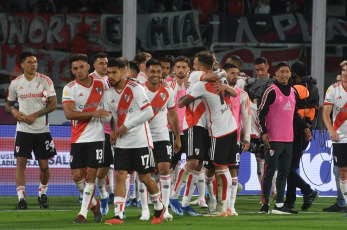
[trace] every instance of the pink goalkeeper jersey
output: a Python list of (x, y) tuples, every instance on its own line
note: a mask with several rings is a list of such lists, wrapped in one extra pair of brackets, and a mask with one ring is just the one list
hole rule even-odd
[(275, 84), (272, 84), (273, 89), (275, 90), (276, 96), (275, 102), (269, 106), (269, 110), (265, 122), (266, 128), (267, 128), (270, 141), (287, 142), (292, 142), (294, 137), (293, 132), (293, 117), (296, 103), (294, 91), (292, 87), (289, 96), (285, 96)]

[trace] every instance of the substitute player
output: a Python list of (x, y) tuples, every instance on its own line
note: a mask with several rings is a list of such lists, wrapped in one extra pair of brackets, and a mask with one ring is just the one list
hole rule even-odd
[[(154, 156), (160, 176), (159, 184), (160, 184), (162, 200), (166, 210), (163, 219), (172, 220), (172, 215), (168, 212), (168, 208), (171, 189), (170, 168), (172, 153), (172, 146), (170, 142), (169, 133), (167, 125), (171, 123), (172, 130), (175, 136), (174, 146), (173, 147), (175, 153), (179, 152), (181, 145), (179, 130), (178, 116), (175, 109), (174, 94), (172, 89), (168, 87), (163, 87), (160, 83), (162, 74), (161, 69), (162, 71), (161, 63), (154, 59), (150, 59), (146, 64), (148, 80), (144, 85), (147, 97), (150, 100), (154, 115), (149, 122), (151, 132), (153, 140), (154, 148), (153, 152)], [(145, 214), (144, 209), (146, 201), (142, 202), (143, 215)], [(149, 216), (148, 204), (147, 206), (148, 220)]]
[[(27, 209), (27, 204), (25, 200), (25, 186), (26, 182), (25, 171), (28, 159), (32, 158), (31, 152), (34, 152), (35, 157), (38, 161), (40, 169), (40, 184), (38, 198), (40, 208), (49, 208), (48, 198), (46, 194), (50, 175), (48, 159), (53, 158), (56, 153), (55, 147), (49, 130), (48, 117), (48, 113), (57, 109), (56, 98), (56, 94), (53, 83), (49, 77), (37, 72), (38, 63), (35, 54), (27, 52), (23, 52), (20, 57), (21, 65), (24, 73), (12, 81), (9, 87), (9, 93), (6, 105), (6, 111), (12, 114), (17, 121), (15, 145), (15, 150), (14, 154), (17, 160), (16, 173), (17, 194), (19, 202), (15, 209)], [(14, 108), (17, 99), (20, 108), (18, 110)]]
[[(330, 137), (333, 142), (334, 165), (338, 166), (340, 178), (340, 187), (345, 200), (347, 203), (347, 159), (346, 155), (347, 141), (347, 91), (346, 93), (347, 85), (347, 62), (345, 59), (340, 65), (342, 69), (342, 81), (335, 84), (329, 87), (326, 93), (323, 110), (323, 118), (324, 122), (328, 129)], [(331, 111), (333, 111), (333, 125), (332, 125), (330, 117)]]
[[(99, 108), (101, 105), (103, 94), (108, 87), (107, 83), (102, 79), (88, 74), (90, 67), (87, 55), (81, 54), (77, 54), (70, 57), (71, 70), (76, 79), (65, 86), (63, 90), (63, 97), (62, 99), (64, 112), (67, 119), (71, 120), (71, 156), (70, 163), (73, 179), (79, 191), (83, 193), (83, 199), (78, 217), (74, 221), (74, 223), (85, 223), (89, 207), (91, 204), (96, 222), (101, 222), (102, 216), (100, 209), (100, 201), (94, 200), (95, 183), (98, 166), (104, 161), (104, 142), (105, 138), (104, 131), (104, 125), (101, 118), (105, 118), (109, 115), (108, 111)], [(84, 170), (86, 167), (86, 174), (84, 180)]]
[(115, 216), (104, 223), (114, 225), (123, 223), (123, 214), (125, 203), (125, 181), (129, 171), (137, 171), (140, 179), (146, 186), (154, 205), (154, 217), (151, 224), (158, 224), (162, 222), (165, 211), (165, 208), (160, 199), (160, 194), (157, 185), (150, 175), (154, 168), (154, 162), (152, 149), (153, 145), (151, 134), (147, 121), (153, 117), (153, 111), (150, 102), (147, 97), (144, 88), (136, 82), (126, 78), (125, 64), (121, 59), (110, 59), (108, 65), (108, 75), (110, 83), (112, 87), (105, 94), (104, 100), (106, 109), (112, 113), (112, 120), (116, 122), (117, 131), (114, 130), (115, 126), (111, 126), (111, 139), (116, 142), (114, 166), (116, 171), (115, 178), (116, 182), (114, 203), (115, 207)]

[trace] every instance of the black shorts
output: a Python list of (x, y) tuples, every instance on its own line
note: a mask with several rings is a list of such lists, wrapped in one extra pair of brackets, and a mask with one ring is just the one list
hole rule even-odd
[(97, 169), (99, 166), (104, 160), (104, 141), (98, 141), (98, 142), (76, 143), (72, 143), (71, 146), (70, 161), (70, 165), (71, 169), (78, 169), (88, 167)]
[(346, 151), (347, 147), (347, 143), (333, 143), (333, 151), (334, 161), (334, 165), (340, 167), (346, 167), (347, 165), (347, 156)]
[(122, 170), (130, 172), (131, 171), (136, 171), (140, 174), (146, 174), (154, 171), (155, 169), (155, 165), (154, 161), (153, 152), (151, 148), (149, 147), (145, 147), (141, 148), (132, 148), (128, 149), (122, 148), (115, 148), (115, 153), (114, 168), (117, 172), (117, 170)]
[(210, 159), (213, 163), (214, 165), (219, 166), (230, 166), (234, 165), (238, 163), (237, 154), (239, 147), (238, 149), (237, 138), (237, 131), (234, 131), (234, 132), (225, 136), (218, 138), (212, 138), (211, 136), (211, 145), (209, 153)]
[[(181, 159), (181, 157), (182, 153), (186, 153), (187, 152), (186, 149), (186, 144), (185, 140), (184, 135), (180, 135), (181, 144), (181, 148), (179, 152), (178, 153), (174, 153), (173, 151), (173, 155), (171, 160), (172, 164), (177, 164)], [(174, 136), (173, 132), (169, 131), (170, 141), (172, 145), (173, 146), (174, 146), (175, 134)]]
[[(240, 157), (242, 153), (243, 149), (242, 148), (242, 142), (238, 142), (237, 145), (237, 151), (235, 157), (235, 162), (237, 163), (231, 163), (229, 166), (229, 170), (234, 169), (239, 169), (240, 167)], [(233, 157), (230, 159), (233, 160)]]
[(255, 153), (256, 158), (264, 159), (264, 145), (261, 139), (259, 138), (251, 138), (249, 152), (253, 153), (254, 155)]
[(110, 142), (110, 134), (106, 133), (105, 134), (104, 151), (104, 161), (101, 163), (100, 163), (98, 167), (110, 167), (111, 164), (113, 164), (113, 148)]
[(51, 136), (50, 132), (42, 133), (29, 133), (17, 131), (16, 133), (15, 142), (14, 157), (25, 157), (32, 160), (32, 152), (34, 152), (35, 158), (37, 160), (46, 160), (52, 158), (57, 154), (54, 143)]
[(153, 142), (154, 146), (153, 152), (154, 158), (157, 164), (162, 162), (166, 162), (171, 163), (172, 154), (173, 154), (172, 146), (170, 142), (171, 141), (156, 141), (158, 142)]
[(210, 147), (210, 138), (208, 132), (205, 128), (198, 126), (194, 126), (184, 131), (185, 139), (186, 139), (187, 151), (187, 160), (193, 159), (197, 159), (201, 161), (204, 161), (209, 160), (208, 151)]

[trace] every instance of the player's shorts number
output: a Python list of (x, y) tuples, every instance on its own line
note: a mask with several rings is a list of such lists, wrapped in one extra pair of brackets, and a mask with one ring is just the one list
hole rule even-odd
[(50, 140), (45, 141), (46, 149), (47, 150), (49, 150), (49, 148), (54, 149), (55, 149), (55, 146), (53, 140), (49, 141)]
[(167, 154), (168, 154), (170, 159), (172, 159), (172, 146), (170, 145), (166, 145), (167, 150)]
[(96, 149), (96, 158), (100, 164), (101, 162), (102, 164), (103, 158), (103, 150), (101, 149)]
[(143, 165), (145, 169), (149, 168), (149, 154), (141, 156), (142, 161), (142, 165)]

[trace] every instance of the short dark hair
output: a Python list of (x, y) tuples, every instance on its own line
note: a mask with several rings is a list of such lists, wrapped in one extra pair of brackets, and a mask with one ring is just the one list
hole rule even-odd
[(108, 67), (118, 67), (120, 69), (125, 69), (126, 64), (125, 63), (124, 61), (119, 58), (110, 58), (108, 62)]
[(171, 68), (173, 67), (175, 63), (174, 64), (174, 59), (170, 56), (172, 55), (165, 55), (167, 56), (159, 57), (158, 60), (160, 62), (165, 62), (170, 63), (170, 68)]
[(276, 69), (278, 70), (282, 67), (287, 66), (290, 70), (290, 67), (288, 63), (283, 61), (281, 62), (278, 64), (277, 63)]
[(238, 62), (240, 66), (240, 69), (242, 67), (243, 63), (242, 59), (237, 55), (232, 55), (227, 58), (229, 58), (234, 61)]
[(150, 54), (146, 52), (139, 52), (141, 53), (137, 53), (134, 58), (134, 60), (137, 64), (138, 66), (142, 63), (146, 61), (147, 57), (152, 58), (151, 54)]
[(107, 58), (107, 54), (105, 53), (98, 53), (94, 55), (92, 61), (93, 64), (98, 58)]
[(188, 58), (185, 56), (178, 56), (174, 61), (175, 65), (177, 62), (184, 62), (188, 64), (188, 67), (190, 65), (190, 61), (189, 58)]
[(85, 54), (73, 54), (73, 56), (72, 54), (70, 58), (69, 62), (70, 60), (70, 66), (73, 62), (78, 61), (83, 61), (87, 63), (88, 63), (88, 56)]
[(268, 63), (268, 62), (266, 58), (264, 57), (259, 57), (254, 60), (254, 65), (258, 65), (264, 63), (266, 66)]
[(20, 56), (20, 62), (23, 63), (26, 59), (28, 57), (32, 57), (32, 56), (36, 57), (36, 56), (34, 53), (30, 52), (23, 52)]
[(212, 52), (206, 51), (201, 51), (199, 52), (194, 56), (199, 59), (197, 60), (204, 65), (206, 67), (210, 69), (214, 68), (213, 67), (214, 61), (215, 61), (214, 54)]
[(146, 68), (148, 68), (153, 65), (157, 65), (161, 66), (161, 63), (156, 59), (151, 58), (151, 59), (148, 60), (146, 64)]
[(135, 61), (131, 61), (129, 62), (130, 68), (128, 69), (132, 69), (135, 70), (138, 74), (140, 71), (140, 70), (136, 62)]
[(297, 61), (293, 63), (291, 67), (291, 71), (293, 74), (294, 75), (301, 77), (307, 76), (307, 69), (305, 63), (304, 63), (300, 61)]
[(237, 65), (236, 65), (232, 63), (228, 63), (224, 64), (222, 68), (226, 71), (231, 68), (237, 68), (238, 69)]
[(340, 71), (336, 73), (338, 74), (336, 75), (341, 75), (342, 73), (342, 71)]

